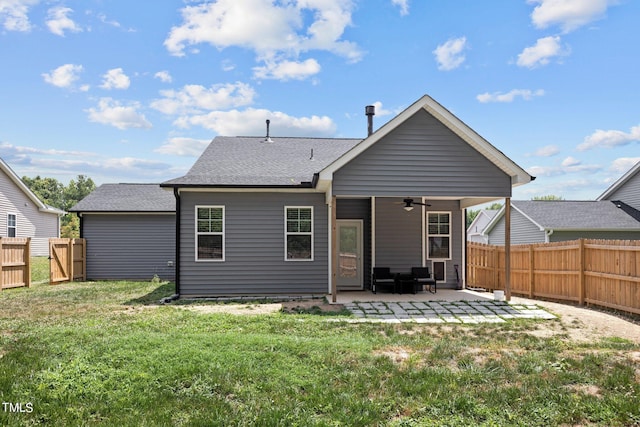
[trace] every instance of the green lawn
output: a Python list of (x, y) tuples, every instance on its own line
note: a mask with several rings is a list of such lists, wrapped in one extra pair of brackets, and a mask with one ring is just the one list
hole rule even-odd
[(193, 426), (343, 426), (520, 425), (524, 426), (575, 425), (629, 426), (640, 423), (639, 347), (621, 339), (609, 339), (587, 345), (572, 344), (566, 337), (542, 338), (531, 334), (542, 322), (533, 320), (481, 325), (355, 324), (307, 314), (235, 315), (200, 313), (186, 309), (184, 304), (157, 306), (154, 302), (173, 293), (172, 284), (120, 282), (95, 282), (53, 286), (43, 285), (0, 292), (0, 426), (38, 425)]
[(30, 261), (31, 263), (31, 279), (32, 283), (43, 283), (49, 281), (49, 270), (50, 266), (48, 257), (31, 257)]

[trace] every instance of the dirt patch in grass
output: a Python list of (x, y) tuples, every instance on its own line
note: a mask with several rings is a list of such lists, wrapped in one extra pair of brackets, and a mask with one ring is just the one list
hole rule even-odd
[(305, 299), (303, 300), (292, 300), (281, 303), (283, 312), (291, 314), (334, 314), (344, 312), (346, 308), (341, 304), (331, 304), (323, 299)]
[(185, 309), (204, 314), (223, 313), (237, 315), (255, 315), (270, 314), (278, 312), (282, 309), (282, 303), (239, 304), (231, 303), (229, 304), (194, 305), (175, 306)]
[(536, 329), (528, 333), (543, 338), (557, 337), (562, 338), (567, 336), (574, 342), (590, 343), (608, 337), (616, 337), (625, 339), (640, 345), (640, 323), (632, 318), (627, 318), (617, 314), (595, 309), (565, 304), (537, 300), (532, 302), (559, 316), (560, 320), (545, 321), (538, 324)]

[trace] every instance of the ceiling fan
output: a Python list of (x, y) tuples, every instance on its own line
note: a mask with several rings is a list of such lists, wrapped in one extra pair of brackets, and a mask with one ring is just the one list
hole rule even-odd
[(394, 202), (397, 204), (404, 204), (403, 209), (408, 212), (414, 209), (414, 205), (431, 206), (430, 204), (419, 202), (414, 201), (414, 199), (410, 198), (406, 198), (401, 202)]

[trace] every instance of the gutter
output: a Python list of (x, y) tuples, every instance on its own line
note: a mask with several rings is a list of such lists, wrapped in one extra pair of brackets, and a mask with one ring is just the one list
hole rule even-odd
[(178, 186), (173, 188), (174, 195), (176, 199), (176, 209), (175, 213), (176, 215), (175, 238), (175, 293), (177, 299), (180, 295), (180, 234), (181, 212), (181, 199), (179, 190)]
[[(287, 185), (253, 185), (231, 184), (217, 184), (213, 185), (211, 184), (160, 184), (160, 187), (167, 188), (172, 188), (176, 189), (181, 188), (221, 188), (244, 189), (271, 189), (269, 188), (278, 189), (289, 188), (293, 189), (300, 188), (315, 188), (314, 182), (305, 181), (299, 184)], [(314, 176), (314, 181), (318, 181), (315, 178)]]

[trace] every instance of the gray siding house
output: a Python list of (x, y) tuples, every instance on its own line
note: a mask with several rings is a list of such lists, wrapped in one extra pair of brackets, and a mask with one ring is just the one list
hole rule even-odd
[[(543, 200), (533, 201), (519, 201), (511, 200), (511, 245), (523, 244), (556, 242), (574, 240), (581, 238), (592, 239), (635, 240), (640, 239), (640, 212), (621, 201), (547, 201)], [(487, 236), (488, 244), (497, 245), (504, 245), (505, 237), (505, 218), (503, 207), (486, 227), (483, 233)]]
[[(368, 289), (373, 267), (390, 267), (393, 272), (409, 272), (411, 267), (426, 266), (439, 271), (438, 286), (455, 287), (464, 278), (465, 254), (465, 208), (511, 196), (512, 187), (528, 183), (533, 178), (502, 153), (429, 96), (425, 96), (364, 139), (334, 139), (267, 137), (216, 137), (186, 175), (160, 184), (175, 195), (176, 231), (176, 291), (182, 297), (335, 294), (340, 291)], [(89, 249), (93, 239), (87, 235), (87, 214), (82, 215)]]
[(54, 237), (59, 237), (59, 226), (60, 216), (65, 215), (63, 211), (44, 204), (24, 183), (18, 175), (0, 158), (0, 237), (31, 237), (31, 256), (48, 256), (49, 252), (48, 239)]
[(158, 184), (103, 184), (69, 210), (78, 214), (80, 218), (80, 235), (87, 240), (86, 254), (87, 260), (87, 276), (88, 280), (111, 279), (125, 279), (150, 280), (156, 275), (165, 280), (175, 280), (175, 199), (171, 193), (161, 189)]
[(640, 209), (640, 161), (599, 196), (596, 200), (608, 200), (613, 201), (618, 200), (623, 202), (639, 211)]
[(482, 243), (487, 244), (488, 239), (486, 235), (482, 234), (484, 230), (489, 223), (495, 216), (498, 212), (498, 210), (484, 209), (479, 212), (467, 229), (467, 240), (470, 242)]

